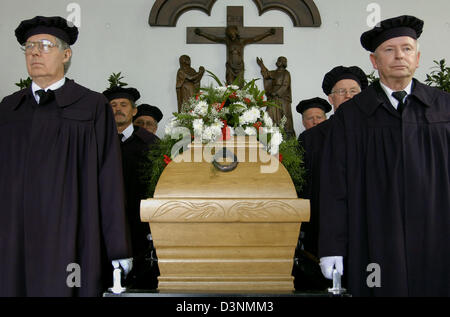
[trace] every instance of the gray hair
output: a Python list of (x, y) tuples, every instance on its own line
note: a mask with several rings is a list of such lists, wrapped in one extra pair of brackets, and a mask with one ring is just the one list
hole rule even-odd
[[(60, 51), (63, 51), (67, 49), (71, 49), (69, 44), (62, 40), (57, 37), (55, 37), (57, 46), (59, 47)], [(70, 67), (71, 64), (72, 54), (69, 59), (65, 64), (64, 62), (64, 75), (67, 73)]]

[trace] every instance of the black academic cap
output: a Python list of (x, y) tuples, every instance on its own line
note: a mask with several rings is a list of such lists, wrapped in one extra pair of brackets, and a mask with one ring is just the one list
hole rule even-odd
[(138, 90), (134, 88), (129, 87), (129, 88), (128, 88), (116, 86), (109, 88), (103, 92), (103, 96), (104, 94), (109, 101), (110, 101), (114, 99), (123, 98), (127, 99), (133, 102), (135, 102), (140, 98), (140, 94)]
[(158, 123), (163, 117), (163, 114), (158, 107), (147, 104), (142, 104), (137, 107), (137, 112), (133, 119), (133, 121), (137, 119), (139, 117), (145, 115), (145, 116), (149, 116), (153, 117)]
[(325, 99), (317, 97), (309, 99), (303, 100), (296, 106), (297, 113), (298, 112), (302, 114), (303, 114), (304, 111), (310, 108), (318, 108), (323, 109), (325, 113), (328, 113), (332, 108), (330, 104)]
[(346, 67), (342, 66), (337, 66), (330, 71), (325, 75), (323, 80), (322, 85), (323, 92), (327, 95), (331, 94), (332, 89), (338, 81), (345, 79), (350, 79), (354, 80), (358, 83), (361, 88), (361, 90), (365, 89), (368, 85), (368, 81), (367, 76), (359, 67), (355, 66)]
[(405, 15), (398, 17), (387, 19), (380, 22), (379, 26), (374, 27), (373, 29), (363, 33), (360, 39), (362, 45), (367, 51), (374, 52), (379, 45), (388, 40), (392, 38), (403, 36), (408, 36), (414, 39), (418, 39), (421, 35), (424, 23), (423, 21), (413, 16)]
[(78, 28), (70, 22), (63, 18), (58, 16), (52, 17), (37, 16), (31, 19), (22, 21), (16, 29), (15, 33), (17, 40), (21, 45), (25, 43), (29, 37), (38, 34), (48, 34), (53, 35), (57, 37), (70, 45), (74, 44), (76, 42), (78, 35)]

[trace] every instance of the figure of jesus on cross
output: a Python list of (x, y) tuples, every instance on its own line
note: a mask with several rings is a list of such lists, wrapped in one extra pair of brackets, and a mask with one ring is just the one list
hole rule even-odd
[(228, 85), (232, 84), (236, 78), (244, 79), (244, 62), (243, 51), (245, 45), (258, 42), (267, 37), (275, 34), (275, 28), (272, 28), (268, 31), (253, 37), (245, 38), (241, 38), (237, 26), (226, 26), (225, 37), (218, 37), (204, 32), (198, 28), (195, 29), (195, 34), (202, 36), (214, 42), (225, 44), (227, 48), (226, 77), (226, 81)]
[(283, 44), (283, 28), (270, 27), (243, 27), (243, 7), (235, 7), (231, 6), (227, 8), (227, 24), (226, 28), (218, 27), (188, 28), (187, 37), (187, 43), (212, 43), (210, 42), (225, 44), (227, 48), (226, 75), (226, 81), (229, 86), (239, 77), (237, 85), (241, 85), (244, 79), (244, 46), (255, 43), (262, 44)]

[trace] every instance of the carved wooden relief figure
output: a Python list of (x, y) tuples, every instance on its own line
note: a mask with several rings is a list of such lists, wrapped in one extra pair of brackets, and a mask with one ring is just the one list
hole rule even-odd
[(292, 100), (291, 87), (291, 79), (289, 71), (287, 71), (287, 58), (281, 55), (276, 62), (277, 69), (270, 71), (266, 68), (261, 58), (257, 58), (257, 62), (261, 69), (261, 73), (264, 80), (264, 88), (266, 92), (267, 99), (279, 105), (282, 108), (270, 107), (268, 109), (268, 113), (275, 123), (279, 124), (283, 116), (286, 116), (287, 121), (284, 128), (287, 134), (290, 135), (295, 136), (295, 132), (293, 124), (291, 105)]
[(180, 67), (177, 73), (176, 83), (176, 87), (178, 107), (178, 112), (182, 112), (181, 111), (182, 104), (186, 101), (198, 91), (200, 87), (200, 82), (204, 74), (205, 70), (203, 66), (200, 66), (199, 71), (195, 71), (195, 69), (191, 67), (191, 58), (187, 55), (182, 55), (179, 59)]

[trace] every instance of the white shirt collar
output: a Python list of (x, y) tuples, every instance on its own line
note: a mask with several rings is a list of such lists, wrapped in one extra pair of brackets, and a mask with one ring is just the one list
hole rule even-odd
[(130, 124), (126, 129), (122, 131), (122, 133), (124, 136), (121, 141), (123, 142), (125, 141), (133, 134), (134, 130), (133, 124)]
[[(386, 94), (392, 105), (395, 109), (397, 109), (399, 101), (391, 95), (394, 91), (385, 85), (380, 81), (380, 84), (382, 88)], [(409, 95), (411, 94), (412, 88), (412, 81), (402, 90), (406, 91), (407, 95), (406, 94), (405, 98)], [(405, 100), (404, 98), (403, 102)]]
[[(48, 89), (55, 90), (63, 86), (65, 83), (66, 78), (64, 76), (62, 79), (56, 82), (44, 89), (46, 92)], [(40, 98), (39, 95), (36, 94), (36, 91), (43, 89), (40, 87), (33, 81), (32, 84), (31, 88), (32, 88), (33, 95), (37, 103), (39, 103)]]

